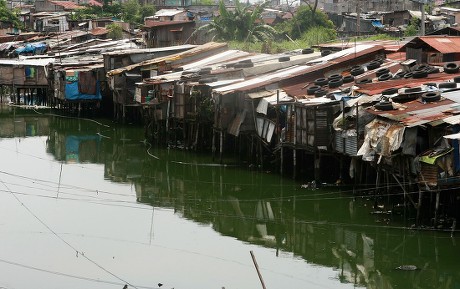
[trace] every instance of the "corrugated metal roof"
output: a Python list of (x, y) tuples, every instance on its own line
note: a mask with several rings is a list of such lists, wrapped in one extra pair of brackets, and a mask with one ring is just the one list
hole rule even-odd
[(408, 47), (415, 45), (418, 43), (422, 42), (428, 45), (439, 52), (444, 54), (451, 53), (460, 53), (460, 37), (456, 36), (451, 36), (443, 35), (441, 36), (435, 35), (433, 36), (427, 36), (417, 37), (412, 40), (402, 47), (401, 50), (403, 50)]
[(185, 10), (181, 9), (182, 10), (174, 9), (161, 9), (155, 13), (154, 17), (163, 17), (172, 16), (185, 12)]
[(136, 68), (145, 66), (154, 65), (163, 62), (168, 61), (172, 61), (186, 58), (191, 56), (198, 55), (205, 52), (222, 49), (227, 47), (226, 43), (209, 42), (209, 43), (204, 44), (183, 52), (178, 53), (168, 56), (156, 58), (151, 60), (147, 60), (136, 64), (131, 65), (121, 68), (109, 71), (107, 74), (109, 76), (117, 75), (125, 71), (129, 71)]
[(0, 59), (0, 65), (15, 65), (15, 66), (19, 65), (38, 66), (45, 66), (55, 61), (55, 58), (44, 58), (42, 59), (21, 59), (17, 60), (9, 59)]
[(287, 91), (286, 87), (297, 84), (304, 81), (308, 74), (323, 74), (328, 69), (337, 69), (347, 65), (346, 63), (364, 56), (370, 57), (374, 56), (379, 51), (383, 51), (383, 46), (374, 46), (368, 45), (362, 46), (358, 46), (334, 53), (318, 59), (319, 63), (311, 62), (311, 66), (305, 65), (293, 66), (279, 71), (258, 76), (239, 83), (224, 87), (215, 90), (217, 93), (226, 94), (238, 91), (247, 91), (261, 87), (279, 82), (281, 82), (281, 86)]
[(457, 103), (443, 97), (440, 101), (424, 103), (420, 100), (415, 100), (404, 104), (402, 109), (387, 111), (383, 111), (373, 110), (371, 107), (367, 112), (378, 115), (385, 118), (400, 122), (407, 127), (412, 127), (442, 120), (451, 117), (455, 114), (460, 113), (460, 109)]
[(136, 54), (151, 53), (168, 51), (183, 50), (190, 49), (198, 46), (196, 45), (186, 44), (184, 45), (172, 46), (166, 47), (152, 48), (140, 49), (138, 48), (130, 49), (113, 51), (104, 53), (104, 55), (108, 55), (113, 56), (111, 55), (119, 56), (123, 55)]
[(84, 8), (84, 7), (77, 4), (71, 1), (48, 1), (51, 3), (55, 5), (63, 7), (65, 10), (69, 10), (80, 9)]

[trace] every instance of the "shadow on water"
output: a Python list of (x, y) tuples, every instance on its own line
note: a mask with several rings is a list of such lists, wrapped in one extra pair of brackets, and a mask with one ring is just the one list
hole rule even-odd
[(339, 187), (312, 188), (278, 176), (235, 165), (231, 160), (226, 160), (224, 165), (215, 164), (209, 156), (178, 150), (153, 147), (144, 141), (142, 127), (118, 126), (106, 121), (98, 122), (43, 115), (6, 108), (0, 118), (1, 138), (47, 136), (47, 152), (57, 160), (72, 163), (92, 163), (104, 165), (104, 178), (113, 182), (129, 183), (134, 185), (137, 201), (154, 207), (169, 208), (184, 218), (197, 223), (210, 226), (219, 233), (245, 242), (275, 249), (276, 254), (292, 254), (294, 259), (302, 259), (309, 263), (332, 268), (336, 271), (337, 282), (353, 284), (369, 288), (460, 288), (460, 272), (457, 257), (460, 251), (456, 244), (457, 238), (446, 233), (415, 231), (403, 226), (391, 212), (373, 215), (372, 200), (365, 198), (357, 198), (348, 192), (341, 192)]

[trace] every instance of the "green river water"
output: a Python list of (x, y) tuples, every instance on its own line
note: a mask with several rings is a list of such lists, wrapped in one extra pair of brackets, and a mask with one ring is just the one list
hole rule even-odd
[(287, 177), (251, 169), (249, 165), (229, 158), (220, 166), (210, 156), (174, 149), (159, 148), (144, 141), (143, 128), (132, 125), (118, 125), (106, 120), (78, 119), (53, 115), (48, 111), (26, 110), (5, 106), (0, 110), (0, 288), (15, 289), (83, 289), (134, 288), (217, 289), (248, 289), (263, 288), (251, 252), (255, 260), (266, 289), (366, 288), (460, 288), (460, 235), (447, 232), (419, 231), (410, 229), (411, 221), (386, 208), (381, 208), (382, 214), (374, 214), (372, 198), (356, 197), (349, 191), (330, 185), (317, 190)]

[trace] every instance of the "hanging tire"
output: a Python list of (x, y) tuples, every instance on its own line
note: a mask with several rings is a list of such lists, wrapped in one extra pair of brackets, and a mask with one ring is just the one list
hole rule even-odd
[(321, 89), (321, 86), (315, 85), (308, 87), (307, 90), (307, 95), (314, 95), (317, 90)]
[(386, 111), (393, 110), (393, 104), (391, 102), (387, 101), (382, 101), (374, 105), (374, 108), (382, 111)]
[(322, 86), (327, 85), (329, 80), (326, 78), (319, 78), (314, 81), (315, 85)]
[(302, 54), (310, 54), (314, 52), (314, 49), (310, 48), (306, 48), (302, 50)]
[(320, 90), (315, 91), (315, 97), (321, 97), (327, 94), (327, 91), (323, 89), (318, 89)]
[(422, 101), (426, 102), (430, 102), (439, 101), (441, 98), (441, 94), (438, 92), (427, 92), (423, 94), (422, 95)]
[(351, 69), (350, 73), (352, 76), (356, 76), (361, 74), (365, 72), (363, 71), (365, 71), (363, 67), (355, 67)]
[(387, 68), (381, 68), (376, 71), (376, 76), (378, 77), (384, 74), (386, 74), (390, 72), (391, 71)]
[(392, 95), (398, 93), (398, 89), (396, 88), (392, 88), (394, 87), (386, 89), (381, 92), (382, 95)]
[(338, 79), (331, 79), (328, 84), (329, 88), (335, 88), (341, 86), (343, 84), (343, 80), (340, 78), (336, 78)]
[(393, 78), (403, 78), (406, 73), (406, 72), (401, 71), (399, 72), (395, 74), (394, 74)]
[(384, 73), (386, 74), (381, 75), (378, 77), (378, 81), (386, 81), (391, 79), (392, 77), (393, 76), (389, 73)]
[(428, 74), (439, 73), (440, 71), (439, 67), (431, 67), (427, 69), (427, 72)]
[(453, 82), (443, 82), (444, 83), (441, 83), (437, 86), (441, 89), (442, 88), (455, 88), (457, 87), (457, 83)]
[(431, 67), (427, 64), (418, 64), (420, 65), (416, 65), (413, 70), (416, 71), (421, 71), (426, 70)]
[(454, 77), (454, 79), (453, 79), (455, 83), (460, 83), (460, 76), (456, 76), (458, 77)]
[(348, 76), (344, 76), (342, 80), (343, 80), (343, 83), (350, 83), (354, 81), (354, 76), (350, 75), (346, 75)]
[(448, 63), (447, 63), (443, 66), (444, 70), (444, 72), (451, 74), (453, 73), (457, 73), (459, 71), (459, 67), (460, 68), (458, 64), (454, 62), (450, 62)]

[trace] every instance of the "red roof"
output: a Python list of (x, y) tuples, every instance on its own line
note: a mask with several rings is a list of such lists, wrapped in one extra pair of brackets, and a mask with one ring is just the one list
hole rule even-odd
[(451, 53), (460, 53), (460, 36), (440, 36), (434, 35), (436, 36), (427, 36), (417, 37), (400, 48), (404, 51), (406, 47), (416, 46), (420, 44), (424, 43), (428, 45), (439, 52), (444, 54)]
[(84, 8), (73, 2), (69, 1), (48, 1), (51, 3), (55, 5), (60, 6), (64, 8), (64, 10), (72, 10)]
[(102, 3), (96, 0), (88, 0), (87, 3), (88, 5), (93, 6), (102, 7), (103, 5)]
[(90, 32), (90, 34), (95, 35), (93, 36), (98, 36), (103, 35), (108, 33), (108, 30), (106, 28), (102, 27), (97, 27), (93, 29)]

